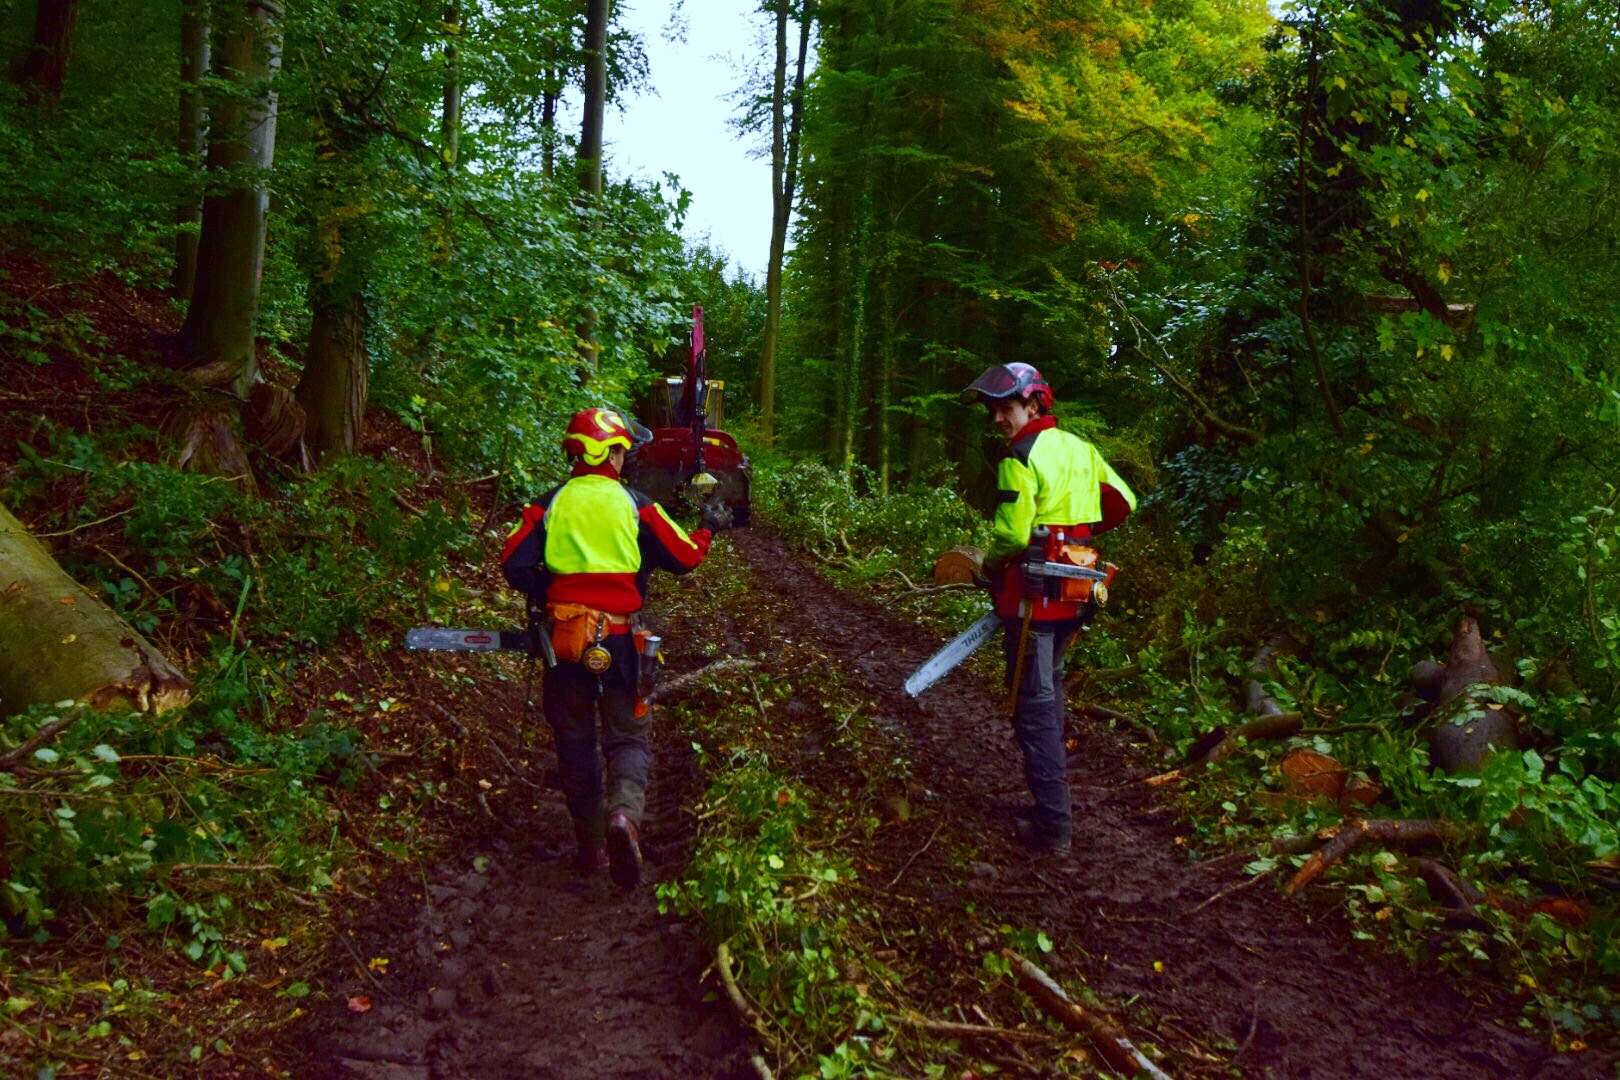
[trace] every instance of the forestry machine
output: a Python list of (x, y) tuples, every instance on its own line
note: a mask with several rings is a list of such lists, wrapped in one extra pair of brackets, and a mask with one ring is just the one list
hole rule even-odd
[(650, 389), (650, 401), (643, 415), (653, 435), (650, 442), (639, 447), (627, 464), (624, 477), (628, 484), (665, 505), (683, 504), (693, 509), (715, 500), (731, 509), (735, 525), (748, 525), (751, 507), (751, 466), (732, 435), (722, 430), (724, 383), (707, 378), (702, 306), (694, 306), (690, 346), (685, 374), (656, 379)]

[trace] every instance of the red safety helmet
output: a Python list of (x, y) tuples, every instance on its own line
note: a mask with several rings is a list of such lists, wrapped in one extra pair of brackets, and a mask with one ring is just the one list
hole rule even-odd
[(622, 446), (628, 452), (651, 439), (650, 432), (635, 421), (614, 410), (600, 407), (580, 411), (573, 416), (562, 440), (562, 447), (568, 455), (583, 458), (588, 465), (599, 465), (605, 462), (614, 446)]
[(1026, 401), (1032, 398), (1038, 400), (1046, 411), (1053, 408), (1054, 397), (1050, 386), (1035, 367), (1026, 363), (1017, 362), (989, 367), (963, 393), (976, 396), (981, 403), (986, 403), (1014, 396)]

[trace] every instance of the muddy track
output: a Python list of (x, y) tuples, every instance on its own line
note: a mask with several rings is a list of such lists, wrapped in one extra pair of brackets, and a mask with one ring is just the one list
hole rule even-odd
[[(1268, 885), (1244, 889), (1204, 906), (1204, 901), (1246, 878), (1228, 861), (1224, 870), (1198, 867), (1181, 854), (1177, 818), (1148, 787), (1130, 782), (1149, 771), (1113, 733), (1070, 721), (1079, 745), (1069, 764), (1076, 812), (1075, 852), (1062, 863), (1033, 864), (1011, 841), (1011, 806), (1025, 799), (1021, 768), (1000, 696), (969, 674), (957, 672), (913, 702), (900, 689), (905, 677), (938, 643), (917, 641), (916, 627), (877, 604), (833, 589), (813, 563), (774, 534), (756, 529), (728, 534), (733, 547), (756, 573), (750, 604), (781, 636), (817, 639), (849, 676), (858, 672), (878, 707), (911, 735), (917, 774), (937, 806), (947, 807), (944, 828), (978, 852), (981, 862), (969, 868), (947, 862), (948, 844), (933, 844), (906, 870), (904, 887), (935, 905), (987, 902), (979, 878), (993, 876), (998, 911), (1013, 923), (1044, 930), (1060, 945), (1052, 956), (1112, 1004), (1134, 1003), (1121, 1018), (1176, 1034), (1169, 1043), (1236, 1047), (1220, 1054), (1223, 1064), (1251, 1077), (1326, 1078), (1410, 1077), (1513, 1078), (1612, 1076), (1613, 1064), (1602, 1055), (1556, 1054), (1538, 1034), (1520, 1031), (1512, 1003), (1469, 1000), (1448, 980), (1359, 944), (1326, 898), (1284, 898)], [(1074, 662), (1084, 664), (1083, 640)]]
[[(747, 1066), (748, 1046), (725, 1005), (703, 1000), (712, 988), (702, 975), (710, 960), (693, 928), (657, 911), (653, 885), (684, 864), (690, 830), (680, 810), (694, 795), (686, 745), (667, 730), (658, 732), (657, 759), (643, 831), (649, 883), (627, 894), (601, 874), (583, 875), (571, 867), (572, 828), (555, 784), (555, 760), (543, 735), (534, 741), (540, 750), (499, 783), (482, 805), (465, 808), (460, 850), (436, 865), (398, 874), (380, 890), (363, 921), (344, 929), (325, 997), (312, 1006), (297, 1076), (351, 1080), (461, 1080), (690, 1077), (723, 1080), (755, 1075)], [(543, 723), (519, 685), (491, 682), (479, 716), (467, 716), (467, 729), (476, 733), (482, 724)], [(350, 1007), (357, 998), (371, 1007), (360, 1013)], [(376, 972), (373, 957), (389, 961)]]
[[(743, 611), (717, 610), (702, 577), (660, 582), (653, 613), (680, 672), (708, 662), (703, 646), (803, 670), (805, 649), (837, 667), (841, 686), (867, 701), (879, 723), (909, 743), (917, 820), (861, 852), (864, 874), (918, 914), (914, 961), (940, 982), (911, 988), (942, 1014), (963, 986), (974, 986), (977, 953), (930, 931), (926, 912), (978, 910), (982, 919), (1045, 931), (1057, 946), (1042, 962), (1073, 986), (1083, 980), (1142, 1041), (1167, 1051), (1174, 1075), (1362, 1080), (1369, 1077), (1556, 1078), (1612, 1076), (1613, 1062), (1598, 1054), (1554, 1054), (1539, 1035), (1520, 1031), (1511, 1001), (1468, 999), (1450, 982), (1356, 943), (1326, 890), (1287, 900), (1265, 883), (1205, 902), (1245, 879), (1231, 861), (1200, 868), (1182, 854), (1186, 831), (1155, 792), (1131, 781), (1151, 771), (1114, 733), (1071, 723), (1078, 747), (1069, 767), (1077, 817), (1075, 851), (1065, 862), (1034, 862), (1011, 842), (1012, 809), (1025, 800), (1021, 769), (999, 694), (980, 677), (957, 671), (914, 703), (900, 689), (903, 679), (938, 642), (919, 639), (915, 624), (868, 600), (836, 590), (812, 561), (765, 528), (729, 532), (715, 555), (744, 562), (752, 577)], [(664, 1077), (749, 1077), (749, 1043), (703, 977), (710, 958), (691, 928), (658, 913), (650, 885), (626, 895), (602, 877), (581, 878), (565, 861), (572, 833), (560, 797), (546, 782), (553, 762), (541, 736), (522, 776), (499, 777), (487, 809), (464, 808), (461, 849), (437, 865), (402, 873), (379, 892), (363, 921), (345, 930), (325, 997), (312, 1006), (300, 1076), (341, 1078)], [(685, 735), (661, 720), (645, 836), (653, 882), (674, 876), (686, 862), (697, 784)], [(491, 683), (476, 726), (539, 721), (516, 683)], [(365, 970), (372, 957), (388, 957), (386, 975)], [(348, 1002), (368, 997), (369, 1011), (350, 1012)]]

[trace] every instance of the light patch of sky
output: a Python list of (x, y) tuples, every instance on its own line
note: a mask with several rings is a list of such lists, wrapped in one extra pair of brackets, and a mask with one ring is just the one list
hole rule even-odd
[[(767, 135), (738, 132), (731, 122), (740, 110), (733, 97), (751, 68), (770, 60), (771, 42), (764, 36), (767, 25), (754, 0), (633, 0), (618, 0), (620, 22), (642, 37), (648, 59), (652, 89), (628, 98), (621, 108), (609, 108), (604, 122), (605, 164), (609, 176), (661, 183), (665, 173), (675, 173), (692, 198), (683, 227), (684, 237), (724, 253), (734, 266), (761, 280), (768, 257), (771, 218), (770, 169)], [(678, 40), (670, 34), (672, 14), (685, 31)]]

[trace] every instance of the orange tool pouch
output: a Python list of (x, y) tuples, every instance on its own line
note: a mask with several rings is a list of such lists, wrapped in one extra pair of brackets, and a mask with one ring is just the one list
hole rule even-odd
[(1108, 575), (1105, 581), (1074, 579), (1059, 579), (1059, 600), (1080, 603), (1090, 602), (1095, 599), (1099, 604), (1106, 602), (1108, 587), (1113, 581), (1117, 568), (1113, 563), (1104, 563), (1099, 567), (1100, 553), (1094, 548), (1079, 544), (1066, 544), (1060, 549), (1058, 562), (1070, 565), (1103, 570)]
[(546, 608), (553, 650), (559, 661), (580, 662), (584, 652), (604, 636), (611, 618), (605, 613), (576, 603), (547, 603)]

